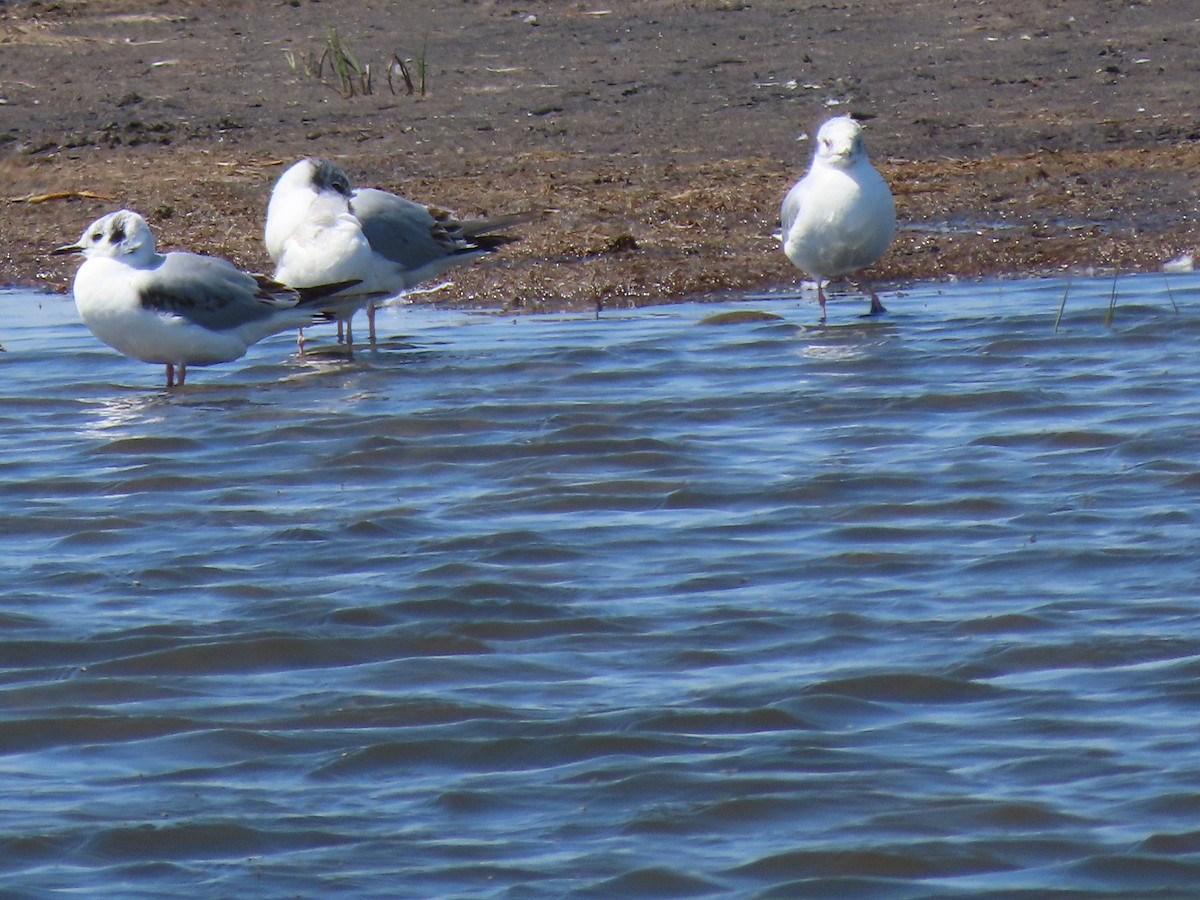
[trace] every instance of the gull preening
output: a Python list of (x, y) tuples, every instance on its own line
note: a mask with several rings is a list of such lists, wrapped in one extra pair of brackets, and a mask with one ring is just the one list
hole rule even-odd
[[(827, 120), (818, 131), (817, 144), (809, 170), (789, 191), (781, 208), (783, 249), (790, 261), (817, 282), (822, 322), (825, 318), (825, 283), (869, 266), (879, 259), (888, 248), (895, 229), (894, 201), (887, 184), (868, 159), (861, 125), (851, 117), (843, 116)], [(871, 298), (870, 315), (886, 311), (869, 285), (859, 284)]]
[(337, 165), (322, 158), (305, 158), (292, 165), (276, 181), (268, 204), (264, 235), (267, 252), (276, 266), (275, 279), (296, 287), (353, 279), (359, 282), (351, 296), (345, 295), (328, 312), (346, 325), (346, 342), (352, 353), (351, 321), (357, 309), (367, 308), (371, 344), (375, 343), (374, 312), (376, 301), (394, 297), (453, 267), (473, 261), (519, 238), (499, 232), (512, 225), (530, 219), (526, 214), (462, 221), (446, 210), (418, 203), (379, 189), (353, 187), (347, 174)]
[(326, 318), (320, 310), (337, 291), (355, 286), (352, 279), (302, 290), (287, 287), (267, 277), (244, 272), (225, 259), (186, 252), (158, 253), (148, 224), (138, 213), (125, 209), (106, 215), (89, 225), (77, 243), (57, 248), (53, 253), (82, 253), (85, 259), (74, 277), (73, 294), (81, 319), (95, 337), (126, 356), (166, 366), (166, 386), (184, 385), (187, 365), (206, 365), (240, 359), (251, 345), (269, 335)]

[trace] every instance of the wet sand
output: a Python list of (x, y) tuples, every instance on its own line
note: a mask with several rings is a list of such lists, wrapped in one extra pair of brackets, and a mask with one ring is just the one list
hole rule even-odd
[[(271, 269), (260, 238), (266, 197), (282, 167), (305, 154), (333, 157), (361, 184), (379, 186), (471, 215), (546, 209), (544, 218), (522, 227), (523, 241), (457, 273), (439, 301), (522, 310), (609, 307), (793, 285), (800, 280), (775, 239), (781, 197), (806, 166), (811, 142), (795, 140), (830, 115), (851, 113), (864, 121), (872, 158), (893, 187), (902, 230), (870, 275), (883, 281), (1155, 268), (1196, 245), (1194, 202), (1200, 156), (1200, 124), (1193, 94), (1200, 54), (1200, 18), (1191, 0), (1112, 4), (1075, 0), (1006, 3), (1003, 9), (928, 0), (801, 3), (657, 0), (636, 4), (467, 2), (419, 6), (400, 21), (390, 5), (365, 2), (60, 1), (0, 4), (0, 192), (5, 212), (0, 249), (0, 281), (67, 291), (75, 264), (46, 255), (102, 213), (125, 205), (146, 214), (162, 246), (223, 255), (250, 269)], [(341, 91), (327, 61), (314, 71), (333, 27), (362, 65), (371, 65), (370, 90)], [(399, 72), (387, 77), (392, 57), (406, 61), (415, 92), (407, 93)]]

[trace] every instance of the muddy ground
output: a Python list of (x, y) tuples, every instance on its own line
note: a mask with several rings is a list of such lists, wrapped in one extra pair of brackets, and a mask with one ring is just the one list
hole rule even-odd
[[(796, 140), (830, 115), (850, 113), (864, 121), (872, 157), (894, 189), (902, 231), (871, 274), (886, 281), (1087, 270), (1149, 270), (1197, 246), (1195, 200), (1200, 164), (1200, 11), (1193, 0), (791, 0), (689, 0), (400, 3), (362, 0), (37, 0), (0, 3), (0, 281), (67, 291), (75, 262), (46, 255), (102, 213), (125, 205), (146, 214), (162, 246), (224, 255), (247, 268), (270, 271), (260, 237), (266, 197), (282, 167), (305, 154), (333, 157), (357, 180), (472, 215), (544, 208), (547, 216), (522, 228), (524, 240), (455, 274), (454, 301), (528, 310), (624, 305), (790, 285), (800, 280), (776, 241), (779, 201), (806, 166), (812, 142)], [(329, 61), (330, 30), (371, 74), (340, 85)], [(393, 59), (407, 62), (409, 89)]]

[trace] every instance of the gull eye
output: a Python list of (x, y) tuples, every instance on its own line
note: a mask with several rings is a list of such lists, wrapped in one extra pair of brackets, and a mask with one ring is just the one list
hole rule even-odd
[(91, 243), (95, 243), (99, 241), (102, 235), (98, 232), (93, 232), (90, 236)]

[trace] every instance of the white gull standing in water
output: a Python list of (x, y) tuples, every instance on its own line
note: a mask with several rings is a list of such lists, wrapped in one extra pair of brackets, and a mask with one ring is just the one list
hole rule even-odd
[(377, 299), (393, 297), (458, 265), (473, 261), (518, 238), (496, 232), (530, 218), (526, 214), (462, 221), (446, 210), (418, 203), (379, 189), (353, 188), (346, 173), (333, 162), (319, 158), (305, 158), (292, 165), (276, 181), (268, 204), (264, 236), (267, 252), (276, 265), (275, 279), (297, 287), (350, 279), (359, 281), (352, 298), (328, 310), (346, 325), (346, 341), (352, 352), (351, 318), (358, 309), (367, 308), (371, 343), (375, 343), (374, 310)]
[[(789, 191), (781, 208), (783, 250), (792, 263), (817, 281), (822, 323), (825, 319), (824, 284), (870, 265), (884, 255), (895, 230), (894, 202), (887, 184), (868, 159), (861, 125), (851, 117), (843, 116), (827, 120), (818, 131), (817, 144), (809, 170)], [(869, 285), (860, 285), (871, 298), (870, 315), (886, 311)]]
[(272, 334), (325, 318), (320, 309), (337, 290), (353, 286), (353, 280), (301, 290), (287, 287), (264, 276), (246, 273), (224, 259), (185, 252), (157, 253), (152, 233), (142, 215), (122, 209), (92, 222), (77, 243), (56, 248), (54, 254), (81, 253), (86, 257), (73, 279), (73, 296), (82, 321), (99, 340), (129, 357), (166, 366), (166, 387), (183, 386), (188, 365), (206, 365), (239, 359), (252, 344)]

